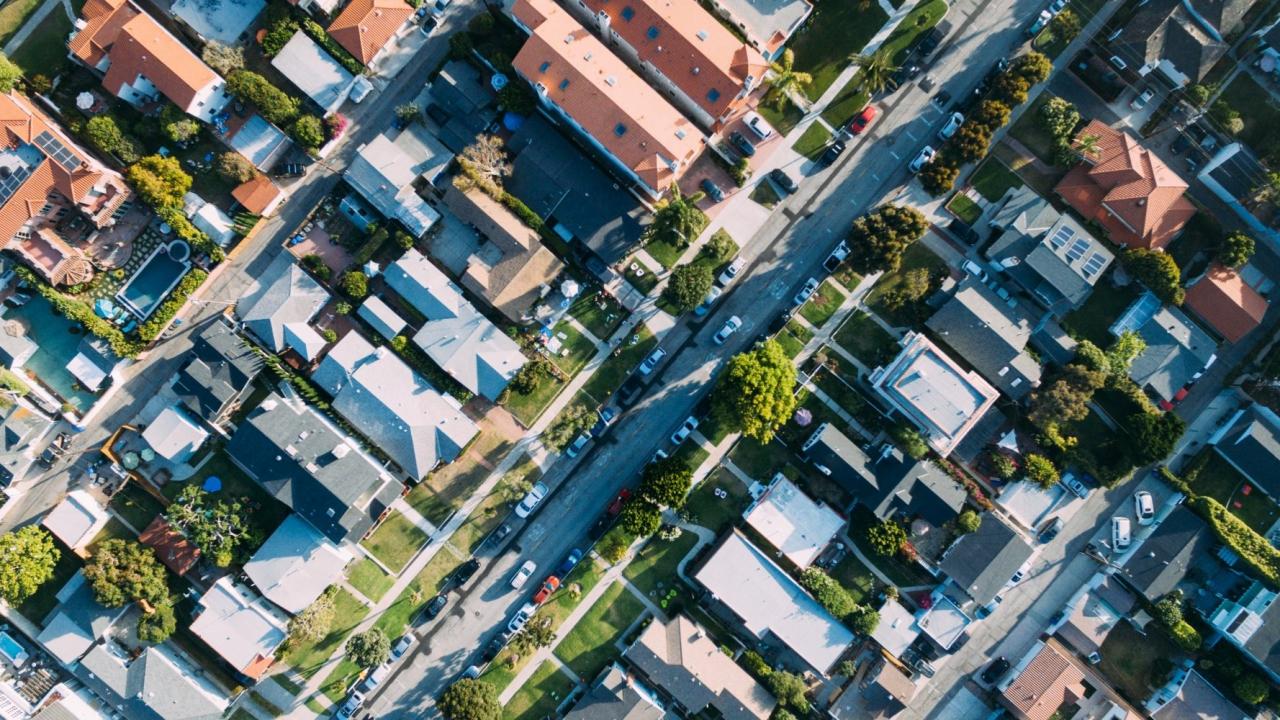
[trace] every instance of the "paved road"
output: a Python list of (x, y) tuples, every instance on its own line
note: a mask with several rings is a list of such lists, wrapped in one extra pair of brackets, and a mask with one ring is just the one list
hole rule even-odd
[[(553, 492), (506, 550), (491, 558), (461, 598), (455, 598), (452, 611), (425, 631), (422, 642), (367, 707), (378, 718), (408, 718), (431, 712), (432, 698), (473, 661), (476, 653), (530, 594), (510, 591), (508, 581), (516, 566), (529, 558), (546, 570), (555, 566), (571, 548), (585, 545), (585, 533), (618, 490), (633, 483), (641, 467), (698, 403), (723, 360), (750, 345), (790, 300), (805, 278), (820, 273), (820, 263), (856, 215), (873, 206), (905, 180), (905, 164), (936, 130), (944, 113), (913, 83), (891, 96), (877, 125), (846, 152), (834, 169), (818, 172), (807, 161), (796, 161), (806, 179), (799, 194), (789, 199), (743, 248), (750, 263), (741, 278), (702, 324), (679, 324), (662, 342), (671, 355), (642, 402), (621, 418), (608, 441), (593, 445), (575, 465), (559, 461), (545, 477)], [(936, 81), (933, 93), (945, 88), (955, 97), (971, 90), (990, 66), (1022, 41), (1021, 29), (1040, 9), (1035, 0), (1009, 2), (958, 2), (949, 15), (957, 34), (931, 73)], [(709, 338), (731, 314), (742, 317), (745, 325), (725, 346), (714, 346)]]

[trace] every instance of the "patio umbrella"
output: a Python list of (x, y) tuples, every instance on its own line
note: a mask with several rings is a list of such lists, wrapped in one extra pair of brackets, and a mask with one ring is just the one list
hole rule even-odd
[(811, 424), (813, 417), (810, 410), (802, 408), (795, 412), (794, 417), (796, 424), (802, 427), (806, 427)]
[(222, 487), (222, 483), (219, 477), (215, 475), (212, 475), (205, 479), (202, 485), (202, 489), (211, 493), (220, 491)]
[(77, 108), (81, 110), (89, 110), (94, 105), (95, 99), (92, 93), (85, 91), (78, 94), (75, 101)]
[(132, 470), (137, 468), (139, 464), (139, 457), (137, 453), (129, 450), (123, 457), (121, 461), (122, 466), (127, 470)]
[(515, 132), (524, 124), (526, 118), (523, 116), (509, 111), (504, 113), (503, 120), (503, 125), (508, 131)]
[(115, 312), (116, 308), (111, 300), (106, 298), (100, 298), (94, 301), (94, 311), (99, 317), (108, 318)]
[(150, 462), (154, 460), (156, 456), (155, 451), (150, 448), (145, 448), (140, 452), (141, 460), (144, 462)]
[(577, 296), (581, 290), (579, 283), (572, 279), (567, 279), (561, 284), (560, 289), (565, 298), (571, 299)]

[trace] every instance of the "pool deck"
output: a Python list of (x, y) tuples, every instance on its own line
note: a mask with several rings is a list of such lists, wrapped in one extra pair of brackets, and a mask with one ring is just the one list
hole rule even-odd
[[(166, 252), (168, 242), (154, 248), (146, 259), (115, 294), (116, 300), (144, 322), (158, 308), (181, 280), (191, 269), (191, 260), (175, 261)], [(143, 275), (154, 267), (157, 259), (171, 267), (180, 268), (167, 283), (162, 291), (149, 287), (144, 289), (137, 287), (140, 283), (150, 283), (150, 275)], [(138, 299), (138, 293), (130, 294), (130, 288), (140, 290), (144, 297)], [(147, 306), (143, 308), (135, 299), (145, 302)], [(181, 242), (186, 245), (185, 241), (177, 240), (171, 242)], [(191, 249), (187, 246), (188, 259)]]

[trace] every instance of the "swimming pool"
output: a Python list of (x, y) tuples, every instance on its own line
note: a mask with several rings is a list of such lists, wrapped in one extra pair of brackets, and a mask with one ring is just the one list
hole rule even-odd
[(190, 248), (184, 241), (177, 240), (157, 248), (130, 279), (117, 293), (117, 300), (142, 320), (146, 320), (155, 310), (186, 273), (190, 267), (190, 262), (186, 260), (190, 255)]
[(0, 630), (0, 651), (10, 662), (16, 666), (21, 667), (29, 657), (23, 646), (19, 643), (6, 632)]
[(84, 333), (78, 324), (55, 312), (47, 300), (38, 295), (20, 308), (8, 309), (3, 318), (20, 320), (26, 328), (27, 334), (37, 345), (37, 352), (24, 364), (24, 369), (33, 372), (41, 382), (82, 414), (88, 410), (98, 398), (97, 394), (87, 391), (69, 371), (68, 366), (76, 355)]

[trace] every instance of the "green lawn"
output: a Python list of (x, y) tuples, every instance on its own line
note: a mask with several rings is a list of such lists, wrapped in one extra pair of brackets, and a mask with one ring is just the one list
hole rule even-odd
[(1063, 326), (1076, 339), (1087, 339), (1104, 348), (1110, 345), (1113, 339), (1109, 332), (1108, 328), (1138, 296), (1139, 292), (1133, 283), (1123, 287), (1114, 285), (1110, 280), (1111, 275), (1107, 275), (1097, 282), (1092, 293), (1083, 306), (1064, 317)]
[[(644, 264), (633, 259), (628, 265), (624, 273), (627, 280), (636, 290), (645, 295), (649, 295), (656, 287), (659, 281), (655, 273)], [(634, 270), (632, 266), (636, 266)]]
[(1051, 165), (1053, 164), (1053, 151), (1056, 144), (1055, 138), (1040, 125), (1040, 108), (1055, 96), (1051, 93), (1046, 91), (1041, 93), (1031, 107), (1027, 108), (1010, 129), (1009, 134), (1028, 148), (1042, 161)]
[(656, 536), (652, 537), (637, 553), (624, 572), (624, 576), (656, 603), (669, 588), (680, 584), (677, 572), (678, 564), (693, 548), (697, 542), (697, 536), (686, 531), (673, 541), (662, 540)]
[(1008, 189), (1022, 187), (1024, 184), (1018, 176), (998, 159), (992, 157), (985, 160), (975, 171), (968, 181), (971, 186), (989, 202), (998, 202)]
[(887, 420), (868, 402), (859, 377), (859, 371), (855, 366), (836, 353), (827, 353), (827, 369), (814, 375), (814, 381), (828, 396), (872, 433), (884, 428)]
[(729, 460), (752, 479), (762, 483), (768, 482), (773, 475), (784, 467), (790, 459), (790, 453), (782, 446), (775, 442), (764, 445), (751, 438), (743, 437), (737, 443), (729, 454)]
[(508, 393), (504, 406), (525, 428), (531, 427), (545, 409), (559, 393), (566, 383), (558, 378), (543, 374), (531, 393), (524, 394), (513, 391)]
[(619, 354), (604, 361), (584, 385), (581, 392), (594, 399), (596, 404), (603, 403), (620, 387), (628, 375), (632, 372), (657, 344), (657, 339), (645, 325), (640, 324), (629, 338), (624, 341)]
[(831, 134), (824, 126), (815, 122), (809, 126), (793, 145), (794, 151), (811, 159), (816, 160), (824, 150), (831, 138)]
[(870, 369), (883, 365), (895, 357), (899, 349), (897, 340), (863, 311), (856, 311), (849, 315), (834, 337), (835, 342), (859, 360)]
[(619, 652), (615, 644), (630, 625), (639, 618), (644, 610), (643, 604), (620, 583), (616, 583), (607, 589), (598, 600), (556, 647), (554, 654), (564, 662), (581, 678), (595, 678), (599, 673)]
[(804, 26), (790, 40), (788, 46), (795, 54), (795, 69), (813, 75), (813, 82), (805, 91), (811, 99), (816, 100), (826, 91), (849, 61), (849, 56), (860, 52), (889, 18), (876, 2), (833, 2), (815, 4), (813, 13)]
[(846, 298), (845, 294), (833, 283), (828, 280), (824, 280), (810, 299), (800, 310), (800, 314), (815, 328), (820, 329), (835, 313)]
[(405, 567), (421, 546), (425, 544), (429, 538), (426, 532), (417, 526), (399, 511), (392, 513), (369, 537), (360, 542), (388, 568), (397, 573)]
[(679, 248), (663, 240), (656, 239), (644, 245), (645, 251), (665, 268), (670, 269), (676, 265), (686, 248)]
[[(1259, 534), (1265, 534), (1280, 516), (1280, 511), (1275, 503), (1264, 495), (1233, 467), (1212, 450), (1206, 449), (1207, 460), (1191, 484), (1198, 493), (1215, 498)], [(1248, 494), (1243, 491), (1247, 487), (1252, 487)]]
[(578, 297), (570, 307), (569, 313), (599, 339), (607, 340), (625, 319), (629, 313), (615, 300), (609, 296), (587, 292)]
[(394, 577), (388, 575), (371, 559), (365, 557), (350, 566), (347, 572), (347, 581), (367, 598), (375, 602), (381, 599), (394, 583)]
[(320, 668), (345, 640), (347, 635), (361, 622), (368, 612), (368, 608), (347, 591), (339, 589), (335, 597), (335, 609), (333, 626), (326, 636), (316, 641), (303, 641), (288, 650), (283, 657), (284, 661), (305, 677), (310, 677)]
[(555, 326), (552, 334), (562, 342), (561, 352), (550, 359), (568, 376), (572, 377), (582, 370), (595, 354), (596, 350), (595, 343), (569, 323), (562, 321)]
[(558, 663), (546, 659), (535, 671), (512, 697), (503, 709), (502, 717), (506, 720), (541, 720), (547, 717), (554, 717), (556, 709), (574, 689), (575, 685), (574, 681), (559, 669)]
[(126, 483), (122, 489), (110, 500), (109, 507), (140, 533), (165, 509), (163, 504), (135, 482), (131, 481)]
[(980, 219), (982, 211), (980, 206), (963, 193), (956, 193), (946, 205), (946, 209), (966, 224), (972, 226)]
[[(42, 0), (13, 0), (0, 9), (0, 47), (9, 41), (27, 20), (38, 8), (42, 4)], [(66, 40), (64, 36), (57, 44), (65, 46)]]
[(705, 448), (691, 439), (682, 443), (680, 447), (672, 454), (673, 458), (677, 459), (692, 471), (697, 469), (710, 455), (710, 451)]
[(775, 339), (783, 348), (787, 355), (793, 359), (797, 357), (814, 334), (812, 330), (793, 319), (776, 335)]
[(1247, 73), (1239, 73), (1220, 95), (1220, 101), (1224, 101), (1239, 113), (1244, 122), (1244, 128), (1236, 137), (1251, 146), (1265, 161), (1280, 142), (1280, 138), (1275, 129), (1280, 126), (1280, 106), (1272, 100), (1269, 91), (1262, 87)]
[(854, 76), (837, 94), (830, 104), (821, 112), (821, 116), (830, 126), (838, 128), (843, 127), (869, 103), (869, 96), (861, 87), (861, 81), (859, 76)]
[(763, 181), (757, 183), (748, 197), (753, 201), (771, 210), (781, 199), (771, 183)]
[(162, 488), (162, 493), (172, 501), (187, 484), (202, 485), (209, 476), (217, 476), (221, 481), (223, 489), (214, 495), (218, 500), (238, 500), (254, 510), (250, 518), (252, 524), (260, 530), (264, 539), (268, 537), (290, 513), (290, 508), (278, 500), (236, 466), (224, 450), (219, 450), (211, 455), (193, 476), (185, 482), (170, 482)]
[(803, 111), (792, 102), (789, 98), (785, 98), (781, 109), (776, 109), (773, 104), (761, 102), (755, 110), (779, 133), (784, 136), (798, 124), (803, 117)]
[[(59, 7), (55, 11), (49, 12), (15, 51), (10, 59), (18, 65), (28, 77), (40, 73), (52, 79), (70, 66), (66, 45), (68, 36), (72, 29), (71, 21)], [(0, 17), (8, 9), (0, 9)]]
[(1097, 667), (1128, 700), (1140, 703), (1152, 693), (1157, 660), (1162, 658), (1177, 664), (1184, 654), (1153, 623), (1149, 632), (1142, 634), (1126, 621), (1115, 624), (1103, 643), (1100, 650), (1101, 660)]
[(920, 242), (915, 242), (903, 253), (899, 270), (882, 275), (867, 297), (866, 304), (879, 315), (893, 325), (898, 327), (915, 325), (917, 318), (912, 314), (913, 308), (902, 308), (892, 311), (884, 302), (885, 295), (895, 290), (902, 285), (905, 275), (911, 270), (918, 268), (926, 268), (932, 277), (940, 277), (948, 271), (945, 262)]
[[(725, 468), (721, 467), (712, 472), (688, 497), (685, 508), (692, 522), (710, 529), (718, 534), (738, 518), (750, 503), (751, 499), (746, 487), (740, 479)], [(721, 490), (727, 495), (723, 498), (716, 495), (716, 490)]]
[(848, 263), (842, 263), (832, 275), (831, 278), (851, 292), (854, 291), (863, 279)]
[(850, 594), (855, 602), (862, 603), (869, 601), (873, 598), (878, 582), (871, 571), (856, 555), (849, 553), (831, 570), (831, 576), (839, 582)]

